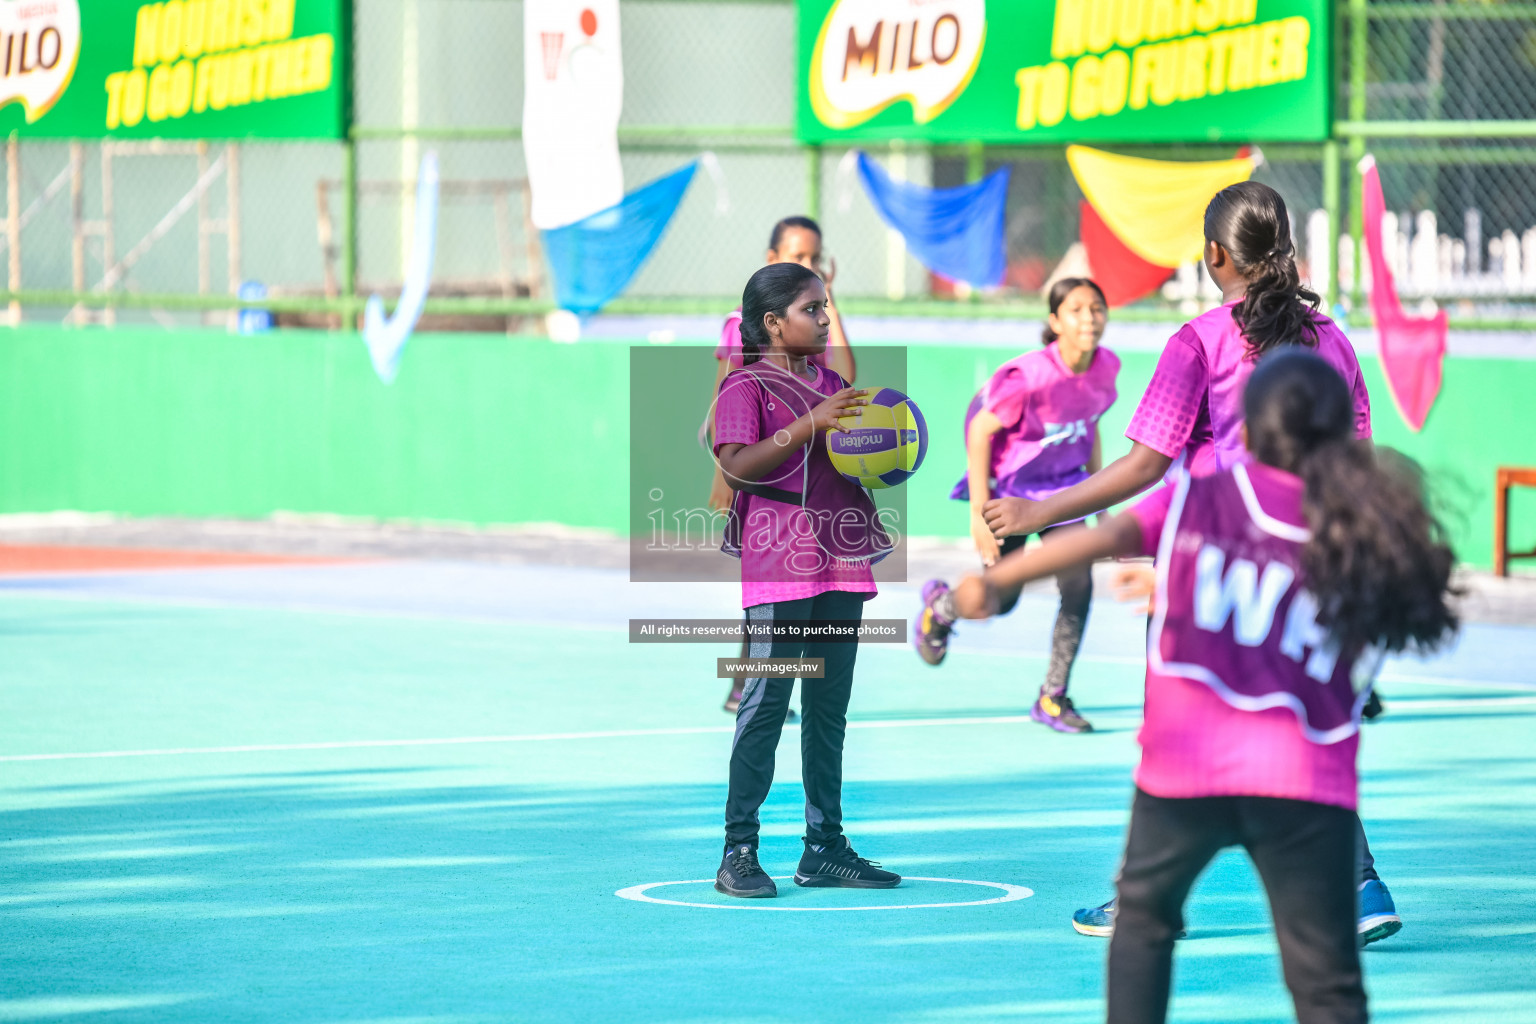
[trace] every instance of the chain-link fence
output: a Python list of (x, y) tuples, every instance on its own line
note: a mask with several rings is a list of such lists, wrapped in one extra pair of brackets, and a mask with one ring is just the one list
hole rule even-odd
[[(425, 150), (438, 152), (443, 186), (429, 326), (510, 327), (549, 308), (551, 291), (536, 232), (528, 222), (528, 194), (519, 131), (523, 87), (522, 4), (516, 0), (355, 0), (353, 137), (340, 143), (11, 141), (6, 149), (8, 284), (13, 318), (74, 320), (153, 317), (167, 323), (231, 318), (229, 297), (243, 294), (293, 322), (340, 323), (372, 292), (397, 293), (412, 235), (415, 170)], [(958, 184), (1007, 163), (1012, 170), (1007, 229), (1009, 276), (999, 294), (958, 298), (912, 259), (858, 189), (844, 148), (799, 146), (794, 139), (796, 12), (793, 0), (625, 0), (621, 18), (625, 89), (620, 141), (627, 189), (709, 153), (711, 174), (698, 174), (662, 242), (612, 309), (718, 312), (733, 305), (742, 281), (761, 261), (771, 223), (789, 213), (808, 213), (821, 219), (845, 306), (967, 315), (1037, 307), (1039, 287), (1078, 240), (1079, 191), (1059, 147), (868, 146), (896, 177), (940, 186)], [(1285, 194), (1312, 284), (1350, 307), (1363, 296), (1354, 165), (1367, 150), (1377, 157), (1388, 207), (1387, 241), (1401, 293), (1415, 301), (1439, 302), (1462, 324), (1517, 320), (1536, 303), (1536, 5), (1527, 2), (1351, 0), (1337, 12), (1335, 141), (1267, 147), (1257, 176)], [(1210, 285), (1193, 264), (1144, 304), (1150, 316), (1208, 299)], [(1232, 147), (1108, 148), (1170, 158), (1227, 157)]]

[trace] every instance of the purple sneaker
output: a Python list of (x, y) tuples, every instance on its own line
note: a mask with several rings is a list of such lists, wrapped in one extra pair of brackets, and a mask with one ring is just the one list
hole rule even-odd
[(1030, 711), (1030, 716), (1033, 721), (1046, 725), (1058, 732), (1069, 733), (1084, 733), (1093, 731), (1091, 724), (1077, 713), (1070, 698), (1064, 695), (1057, 697), (1042, 692)]
[(929, 665), (937, 666), (942, 662), (947, 651), (947, 640), (953, 629), (953, 622), (938, 613), (934, 607), (938, 600), (949, 593), (950, 589), (944, 581), (935, 579), (925, 583), (921, 592), (924, 608), (914, 621), (912, 642), (920, 657)]

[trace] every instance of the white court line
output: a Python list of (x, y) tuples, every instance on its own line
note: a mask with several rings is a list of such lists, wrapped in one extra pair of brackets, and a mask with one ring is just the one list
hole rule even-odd
[(413, 739), (338, 741), (284, 744), (254, 744), (217, 747), (196, 747), (0, 756), (0, 762), (10, 762), (247, 753), (487, 744), (703, 734), (734, 732), (733, 727), (695, 727), (640, 730), (618, 730), (560, 733)]
[[(703, 903), (657, 898), (646, 894), (646, 890), (675, 885), (711, 885), (715, 880), (711, 879), (650, 883), (630, 887), (614, 892), (617, 897), (638, 902), (710, 909), (797, 912), (873, 911), (975, 906), (1018, 901), (1034, 895), (1033, 890), (1015, 884), (927, 877), (907, 876), (905, 882), (933, 882), (972, 885), (1002, 890), (1005, 895), (981, 900), (901, 905), (876, 904), (859, 906), (809, 907), (776, 905), (767, 901), (753, 899), (731, 903)], [(780, 880), (788, 880), (793, 876), (773, 876)]]
[(1536, 705), (1536, 696), (1530, 697), (1455, 698), (1441, 699), (1408, 699), (1400, 703), (1387, 700), (1387, 713), (1389, 720), (1395, 713), (1405, 718), (1412, 717), (1414, 712), (1421, 709), (1471, 709), (1527, 706)]
[(1477, 689), (1495, 689), (1536, 694), (1536, 685), (1514, 682), (1491, 680), (1482, 680), (1448, 677), (1422, 676), (1385, 672), (1377, 678), (1379, 682), (1390, 683), (1404, 683), (1416, 685)]
[[(377, 740), (331, 741), (283, 744), (253, 744), (212, 747), (190, 747), (109, 751), (0, 755), (0, 763), (279, 752), (473, 745), (722, 734), (734, 733), (734, 726), (713, 726), (456, 737)], [(979, 716), (849, 721), (847, 729), (887, 729), (1019, 724), (1032, 721), (1029, 715)], [(1536, 705), (1536, 696), (1445, 699), (1406, 702), (1401, 706), (1402, 718), (1410, 718), (1414, 709), (1477, 709)], [(799, 729), (799, 724), (785, 724), (787, 729)]]
[(525, 627), (627, 635), (628, 627), (592, 623), (527, 618), (517, 615), (488, 615), (437, 610), (420, 610), (393, 608), (371, 608), (283, 601), (245, 601), (185, 595), (138, 594), (114, 592), (62, 592), (57, 590), (25, 588), (10, 589), (5, 586), (5, 577), (0, 576), (0, 598), (34, 598), (64, 602), (111, 605), (162, 607), (223, 611), (254, 611), (322, 615), (369, 619), (418, 620), (504, 627)]
[[(1377, 682), (1394, 684), (1401, 683), (1415, 685), (1497, 689), (1536, 694), (1536, 683), (1411, 674), (1388, 669), (1377, 676)], [(1047, 651), (1005, 649), (963, 650), (966, 656), (1048, 659), (1051, 654)], [(1076, 662), (1121, 665), (1145, 665), (1145, 655), (1123, 655), (1081, 654), (1077, 657)]]
[[(0, 763), (11, 762), (274, 752), (432, 746), (446, 746), (695, 735), (734, 734), (734, 726), (712, 726), (484, 736), (379, 740), (331, 741), (285, 744), (253, 744), (216, 747), (198, 747), (13, 755), (0, 755)], [(1011, 715), (895, 720), (852, 721), (847, 724), (848, 729), (908, 728), (956, 725), (1011, 724), (1030, 721), (1029, 715)], [(786, 728), (798, 728), (798, 724), (787, 724)]]
[[(7, 589), (0, 577), (0, 598), (37, 598), (69, 602), (180, 607), (215, 610), (253, 610), (363, 618), (451, 622), (502, 627), (522, 627), (626, 635), (629, 627), (588, 622), (534, 619), (513, 615), (479, 615), (452, 611), (346, 607), (290, 602), (248, 602), (206, 597), (65, 592), (31, 588)], [(1388, 669), (1378, 676), (1378, 682), (1477, 689), (1482, 688), (1536, 694), (1536, 683), (1404, 674)], [(963, 654), (994, 658), (1024, 658), (1048, 660), (1050, 651), (1006, 648), (974, 649), (963, 650)], [(1077, 663), (1145, 666), (1145, 655), (1088, 654), (1078, 654)], [(884, 648), (906, 650), (905, 643), (870, 645), (873, 650)]]

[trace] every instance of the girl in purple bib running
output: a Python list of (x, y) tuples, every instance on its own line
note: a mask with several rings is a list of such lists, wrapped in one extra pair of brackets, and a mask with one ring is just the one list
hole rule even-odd
[[(1044, 347), (1004, 363), (971, 402), (965, 421), (968, 473), (955, 487), (950, 498), (970, 502), (971, 534), (984, 566), (1023, 547), (1029, 535), (1022, 533), (997, 538), (982, 515), (987, 501), (1003, 495), (1040, 500), (1085, 480), (1100, 468), (1099, 418), (1114, 404), (1120, 360), (1100, 343), (1107, 321), (1107, 304), (1099, 285), (1086, 278), (1065, 278), (1051, 287)], [(1060, 732), (1091, 732), (1091, 724), (1077, 712), (1067, 691), (1071, 669), (1081, 644), (1092, 597), (1092, 574), (1085, 566), (1057, 576), (1060, 599), (1046, 679), (1031, 710), (1031, 718)], [(937, 666), (946, 656), (950, 627), (926, 608), (948, 588), (940, 580), (930, 580), (923, 588), (925, 610), (914, 625), (913, 645), (926, 663)], [(1004, 594), (999, 614), (1008, 614), (1018, 601), (1019, 591)], [(1059, 527), (1046, 527), (1041, 536)]]
[(1156, 553), (1157, 577), (1135, 795), (1118, 888), (1118, 912), (1109, 954), (1108, 1019), (1111, 1024), (1158, 1024), (1166, 1019), (1174, 940), (1183, 927), (1182, 907), (1196, 879), (1220, 848), (1240, 844), (1251, 858), (1268, 894), (1287, 983), (1301, 1024), (1359, 1024), (1367, 1019), (1356, 932), (1357, 732), (1376, 662), (1383, 652), (1433, 649), (1453, 636), (1458, 622), (1448, 603), (1454, 556), (1424, 501), (1418, 476), (1358, 438), (1357, 407), (1348, 382), (1320, 355), (1291, 346), (1262, 359), (1246, 381), (1244, 422), (1237, 432), (1250, 456), (1204, 476), (1187, 475), (1095, 529), (1074, 528), (961, 583), (950, 597), (960, 618), (982, 618), (996, 612), (1000, 593), (1094, 559)]

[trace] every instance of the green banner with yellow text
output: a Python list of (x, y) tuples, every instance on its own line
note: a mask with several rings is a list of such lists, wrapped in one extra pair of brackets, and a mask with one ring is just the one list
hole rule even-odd
[(1330, 5), (1324, 0), (799, 0), (798, 135), (805, 141), (904, 139), (1014, 143), (1113, 142), (1320, 141), (1331, 133)]
[(343, 138), (348, 128), (349, 8), (342, 0), (165, 0), (151, 4), (125, 0), (0, 0), (0, 131), (32, 136), (88, 138)]

